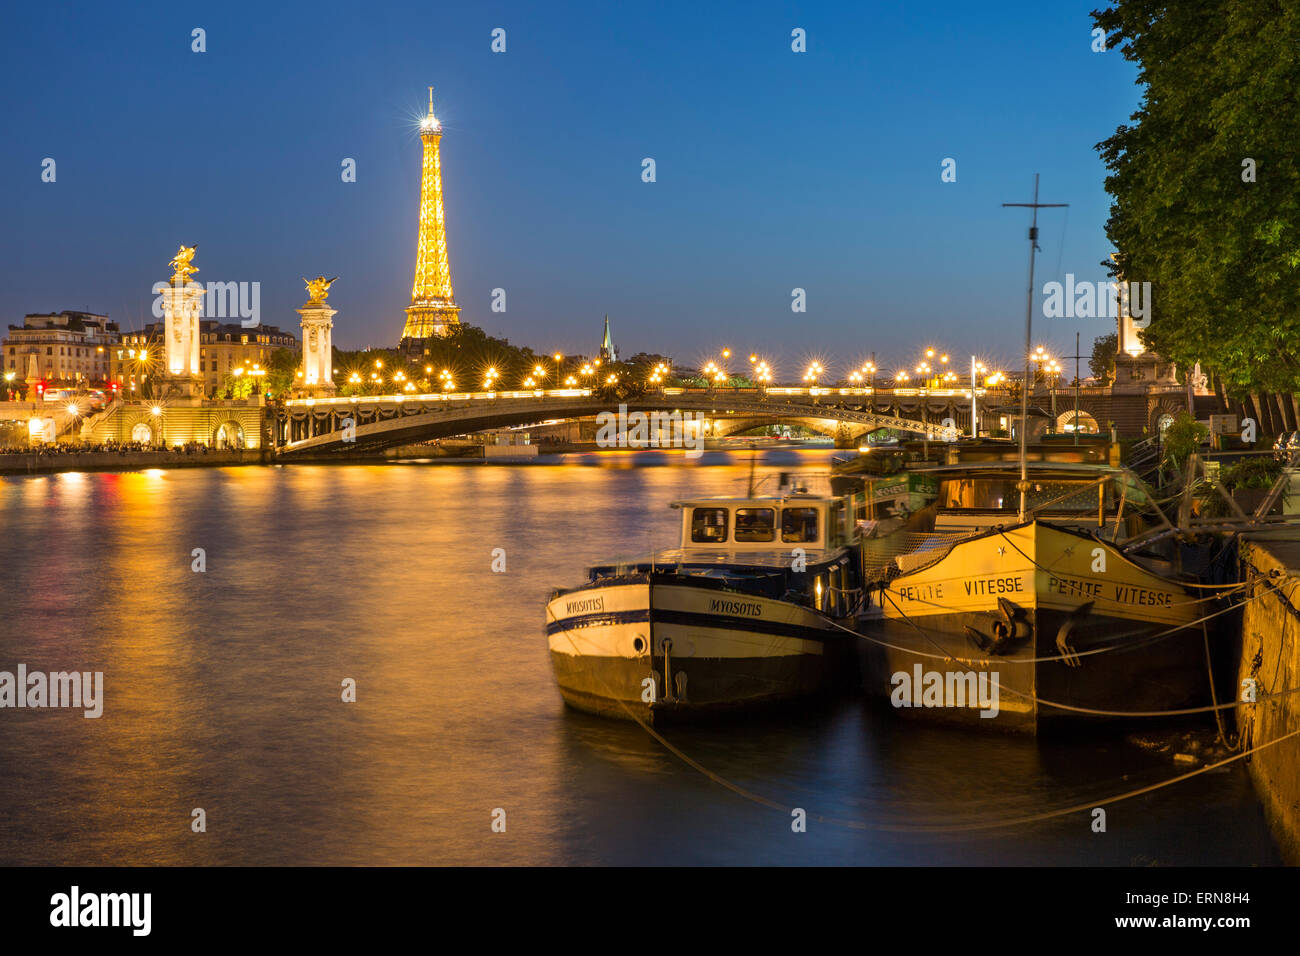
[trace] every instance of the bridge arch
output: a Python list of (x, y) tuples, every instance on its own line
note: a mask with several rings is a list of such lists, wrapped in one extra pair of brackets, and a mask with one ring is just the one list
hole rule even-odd
[[(1099, 434), (1101, 430), (1099, 423), (1093, 414), (1080, 408), (1077, 413), (1078, 425), (1079, 434)], [(1074, 432), (1076, 425), (1076, 412), (1072, 409), (1058, 415), (1055, 425), (1055, 432)]]
[(830, 395), (830, 390), (814, 395), (769, 395), (757, 390), (712, 390), (688, 393), (655, 392), (623, 399), (603, 397), (588, 390), (570, 390), (360, 398), (291, 400), (276, 410), (274, 432), (277, 456), (327, 455), (427, 441), (497, 428), (525, 426), (552, 421), (638, 412), (677, 413), (715, 422), (719, 420), (816, 422), (832, 434), (860, 432), (889, 427), (901, 432), (941, 437), (942, 420), (920, 421), (865, 407), (859, 397), (844, 401)]
[(212, 435), (212, 446), (217, 448), (240, 449), (245, 448), (246, 438), (243, 427), (238, 421), (228, 420), (217, 426)]

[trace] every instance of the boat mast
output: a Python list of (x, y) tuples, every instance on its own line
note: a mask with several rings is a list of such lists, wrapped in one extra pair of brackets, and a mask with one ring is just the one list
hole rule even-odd
[(1026, 497), (1028, 488), (1027, 471), (1027, 420), (1029, 391), (1032, 384), (1031, 356), (1032, 346), (1032, 316), (1034, 296), (1034, 275), (1035, 253), (1038, 249), (1037, 210), (1041, 208), (1069, 206), (1063, 203), (1038, 203), (1039, 174), (1035, 173), (1034, 198), (1033, 203), (1003, 203), (1003, 207), (1027, 207), (1033, 210), (1031, 225), (1029, 232), (1030, 250), (1026, 316), (1025, 367), (1022, 388), (1019, 445), (1019, 463), (1020, 479), (1018, 484), (1019, 496), (1018, 520), (1022, 523), (1027, 520)]
[(1074, 356), (1076, 364), (1074, 407), (1074, 443), (1077, 447), (1079, 443), (1079, 413), (1080, 391), (1081, 380), (1080, 377), (1080, 367), (1079, 363), (1082, 357), (1080, 353), (1080, 333), (1076, 330), (1076, 352)]

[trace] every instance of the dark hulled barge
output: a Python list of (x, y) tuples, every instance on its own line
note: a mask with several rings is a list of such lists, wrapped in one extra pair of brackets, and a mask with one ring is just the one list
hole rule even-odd
[(564, 700), (572, 707), (593, 713), (656, 723), (672, 718), (709, 716), (821, 694), (856, 681), (856, 638), (847, 627), (859, 605), (858, 559), (842, 499), (795, 493), (784, 497), (712, 498), (674, 503), (682, 512), (681, 546), (630, 564), (607, 564), (591, 567), (586, 585), (555, 592), (547, 606), (547, 637), (554, 673)]

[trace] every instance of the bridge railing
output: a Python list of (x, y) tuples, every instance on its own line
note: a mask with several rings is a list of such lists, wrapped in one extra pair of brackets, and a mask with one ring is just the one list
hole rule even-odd
[(333, 406), (388, 402), (399, 403), (409, 402), (414, 403), (445, 401), (466, 401), (475, 400), (545, 398), (575, 398), (590, 397), (594, 390), (576, 388), (572, 389), (548, 389), (504, 391), (441, 393), (399, 393), (388, 395), (379, 395), (293, 399), (287, 400), (284, 404), (289, 407)]
[[(914, 396), (970, 398), (970, 388), (898, 388), (874, 389), (869, 387), (773, 386), (735, 387), (726, 386), (714, 388), (684, 387), (662, 387), (656, 390), (665, 396), (716, 395), (791, 397), (811, 397)], [(586, 398), (596, 393), (590, 388), (571, 388), (443, 393), (400, 393), (377, 395), (289, 399), (284, 404), (289, 407), (333, 406), (372, 403), (404, 403), (445, 402), (505, 399)], [(987, 389), (975, 389), (976, 397), (985, 396)]]

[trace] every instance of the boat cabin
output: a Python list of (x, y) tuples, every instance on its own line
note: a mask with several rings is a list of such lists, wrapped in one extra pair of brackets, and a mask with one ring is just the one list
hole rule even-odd
[[(1103, 529), (1120, 515), (1122, 520), (1138, 520), (1137, 509), (1147, 501), (1144, 490), (1125, 470), (1098, 465), (1066, 463), (1030, 463), (1025, 509), (1035, 517), (1063, 524)], [(985, 530), (1015, 520), (1019, 506), (1019, 468), (1011, 463), (990, 463), (986, 465), (959, 465), (927, 469), (938, 482), (933, 531), (940, 532)]]
[(849, 542), (844, 499), (793, 493), (789, 496), (744, 498), (723, 497), (674, 502), (671, 507), (683, 510), (680, 550), (684, 552), (754, 552), (789, 551), (797, 546), (809, 551), (831, 550)]

